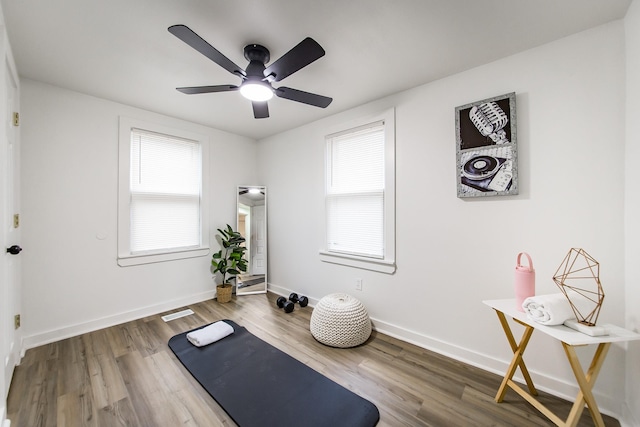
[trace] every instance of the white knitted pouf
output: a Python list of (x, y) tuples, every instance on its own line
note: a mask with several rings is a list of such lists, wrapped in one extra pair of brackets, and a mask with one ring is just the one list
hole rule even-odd
[(314, 308), (310, 322), (310, 330), (315, 339), (328, 346), (344, 348), (357, 346), (365, 342), (369, 337), (372, 331), (371, 322), (367, 310), (361, 302), (348, 294), (340, 293), (335, 293), (323, 297)]

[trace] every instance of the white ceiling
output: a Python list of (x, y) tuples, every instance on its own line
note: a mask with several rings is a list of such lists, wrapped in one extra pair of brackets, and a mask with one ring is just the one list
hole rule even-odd
[[(98, 1), (76, 0), (2, 0), (2, 10), (20, 76), (258, 139), (281, 132), (394, 93), (417, 86), (604, 23), (624, 17), (631, 0), (228, 0), (112, 0)], [(175, 24), (185, 24), (234, 62), (244, 68), (243, 46), (252, 43), (262, 44), (270, 50), (272, 63), (308, 35), (313, 38), (328, 52), (324, 57), (273, 86), (286, 86), (331, 97), (335, 100), (328, 108), (322, 109), (279, 98), (269, 101), (270, 118), (254, 120), (250, 103), (237, 92), (185, 95), (174, 89), (179, 86), (240, 84), (238, 79), (169, 33), (166, 28)]]

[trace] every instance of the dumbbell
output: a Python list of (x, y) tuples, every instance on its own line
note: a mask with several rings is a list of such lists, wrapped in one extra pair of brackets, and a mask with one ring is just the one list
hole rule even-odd
[(291, 293), (288, 299), (294, 303), (299, 303), (301, 307), (306, 307), (308, 304), (308, 298), (305, 296), (300, 296), (300, 297), (295, 293)]
[(285, 298), (281, 296), (276, 301), (276, 303), (279, 308), (283, 308), (286, 313), (290, 313), (294, 310), (295, 306), (294, 303), (289, 301)]

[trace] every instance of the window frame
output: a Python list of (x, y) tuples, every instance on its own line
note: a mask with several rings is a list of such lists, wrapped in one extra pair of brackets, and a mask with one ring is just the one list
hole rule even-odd
[[(118, 241), (117, 264), (123, 267), (198, 257), (208, 255), (210, 249), (209, 244), (208, 196), (209, 192), (209, 150), (208, 137), (201, 134), (124, 116), (119, 116), (119, 141), (118, 148), (119, 152), (118, 173), (118, 225), (117, 229)], [(201, 171), (200, 228), (200, 246), (182, 249), (173, 248), (153, 251), (132, 253), (130, 247), (130, 185), (131, 133), (133, 129), (137, 129), (194, 141), (200, 144), (201, 150)]]
[[(396, 270), (395, 247), (395, 121), (395, 109), (391, 108), (381, 113), (358, 119), (336, 127), (325, 136), (324, 179), (325, 184), (324, 199), (325, 206), (324, 215), (324, 236), (323, 249), (319, 250), (320, 261), (389, 274), (393, 274)], [(328, 152), (329, 139), (337, 134), (343, 134), (357, 130), (380, 121), (384, 122), (384, 171), (385, 177), (383, 214), (384, 218), (383, 224), (384, 258), (379, 258), (336, 252), (328, 250), (328, 221), (326, 208), (327, 196)]]

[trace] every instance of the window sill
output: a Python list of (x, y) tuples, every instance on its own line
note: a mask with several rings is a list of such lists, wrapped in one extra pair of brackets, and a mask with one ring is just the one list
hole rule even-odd
[(367, 258), (350, 255), (335, 253), (322, 250), (319, 253), (321, 261), (336, 264), (348, 266), (356, 268), (380, 272), (387, 274), (391, 274), (395, 273), (396, 267), (395, 261), (389, 260)]
[(130, 266), (154, 263), (185, 259), (199, 257), (208, 255), (209, 251), (209, 247), (200, 248), (182, 251), (171, 252), (151, 254), (119, 256), (117, 261), (119, 266), (125, 267)]

